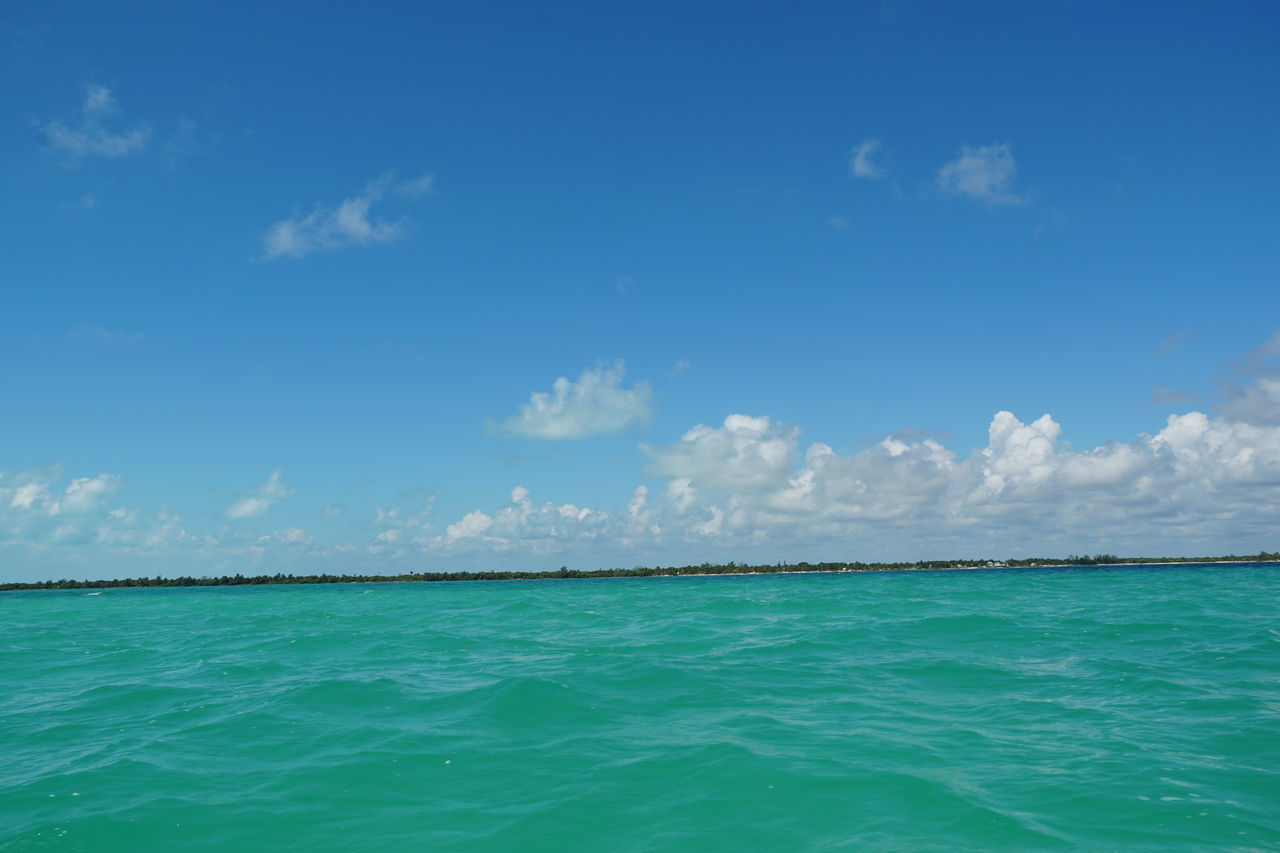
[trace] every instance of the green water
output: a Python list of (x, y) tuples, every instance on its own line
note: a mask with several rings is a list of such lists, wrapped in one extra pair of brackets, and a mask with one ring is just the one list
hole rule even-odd
[(1252, 566), (1090, 571), (1021, 571), (237, 588), (0, 593), (0, 850), (726, 850), (1280, 850), (1280, 568)]

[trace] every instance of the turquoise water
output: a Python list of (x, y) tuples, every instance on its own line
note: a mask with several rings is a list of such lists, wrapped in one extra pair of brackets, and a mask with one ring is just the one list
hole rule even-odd
[(0, 593), (0, 850), (781, 850), (1280, 850), (1280, 568), (1255, 566), (277, 587)]

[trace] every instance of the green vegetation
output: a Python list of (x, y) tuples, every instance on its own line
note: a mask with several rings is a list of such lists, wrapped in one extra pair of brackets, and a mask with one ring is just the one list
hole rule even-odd
[(1066, 558), (1036, 558), (1005, 560), (953, 560), (883, 563), (839, 562), (751, 565), (732, 562), (716, 565), (707, 563), (680, 567), (646, 567), (585, 570), (531, 571), (435, 572), (392, 575), (302, 575), (282, 574), (249, 576), (191, 577), (147, 577), (104, 580), (54, 580), (30, 583), (0, 583), (0, 591), (56, 589), (90, 589), (128, 587), (184, 587), (258, 585), (351, 583), (582, 579), (587, 578), (648, 577), (753, 574), (1012, 568), (1047, 566), (1098, 566), (1124, 564), (1206, 563), (1221, 562), (1280, 562), (1280, 553), (1262, 552), (1256, 555), (1188, 558), (1137, 557), (1123, 558), (1108, 554), (1085, 556), (1072, 555)]

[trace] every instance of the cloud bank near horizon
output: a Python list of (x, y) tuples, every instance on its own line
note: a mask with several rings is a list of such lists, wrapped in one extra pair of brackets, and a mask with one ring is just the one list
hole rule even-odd
[[(66, 479), (58, 468), (0, 474), (0, 545), (34, 548), (46, 558), (75, 545), (138, 556), (197, 556), (208, 567), (274, 559), (295, 568), (366, 568), (369, 557), (410, 568), (524, 567), (556, 563), (628, 565), (654, 560), (697, 562), (712, 554), (732, 558), (786, 553), (795, 559), (1050, 555), (1085, 550), (1160, 553), (1273, 550), (1280, 517), (1280, 385), (1269, 374), (1241, 385), (1215, 416), (1199, 411), (1170, 415), (1157, 432), (1081, 450), (1070, 447), (1059, 423), (1047, 414), (1026, 422), (1007, 410), (995, 413), (987, 427), (987, 444), (963, 458), (935, 439), (886, 438), (868, 449), (842, 455), (821, 440), (801, 444), (801, 429), (761, 416), (731, 414), (715, 427), (699, 423), (670, 444), (639, 446), (657, 486), (640, 483), (608, 508), (536, 500), (528, 488), (516, 485), (505, 502), (433, 524), (431, 501), (419, 512), (393, 506), (369, 520), (365, 540), (325, 544), (296, 524), (261, 533), (227, 527), (196, 535), (167, 506), (151, 514), (114, 503), (124, 481), (116, 473)], [(576, 435), (602, 424), (616, 426), (647, 410), (648, 392), (621, 389), (621, 363), (590, 370), (518, 417), (550, 435)], [(278, 470), (227, 507), (224, 517), (241, 522), (258, 518), (295, 492)], [(630, 403), (605, 405), (603, 421), (583, 414), (614, 393)]]

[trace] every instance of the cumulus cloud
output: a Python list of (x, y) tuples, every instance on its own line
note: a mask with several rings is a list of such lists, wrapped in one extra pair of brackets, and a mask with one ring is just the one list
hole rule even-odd
[(1016, 175), (1016, 164), (1008, 143), (977, 147), (963, 146), (957, 158), (947, 163), (940, 169), (937, 180), (942, 192), (966, 197), (995, 205), (1011, 205), (1023, 203), (1024, 199), (1013, 191), (1013, 182)]
[[(618, 530), (609, 513), (571, 504), (534, 503), (527, 488), (518, 486), (512, 489), (509, 502), (492, 513), (476, 509), (466, 514), (457, 522), (447, 526), (445, 533), (426, 543), (429, 547), (451, 549), (455, 546), (471, 549), (481, 546), (487, 549), (501, 551), (519, 547), (524, 552), (541, 554), (551, 552), (566, 545), (579, 544), (585, 540), (595, 539)], [(637, 492), (633, 497), (627, 518), (633, 522), (644, 515), (643, 493)]]
[(278, 468), (261, 484), (230, 505), (225, 511), (227, 516), (234, 519), (248, 518), (262, 515), (275, 504), (293, 495), (296, 489), (283, 481), (283, 472)]
[[(1276, 517), (1274, 498), (1280, 497), (1280, 430), (1210, 418), (1199, 412), (1170, 416), (1162, 431), (1077, 452), (1063, 442), (1061, 426), (1048, 414), (1026, 423), (1009, 412), (997, 412), (989, 425), (987, 446), (962, 460), (931, 438), (911, 443), (890, 438), (865, 451), (841, 457), (824, 444), (811, 444), (803, 461), (783, 484), (752, 494), (739, 492), (715, 505), (725, 511), (727, 529), (743, 534), (803, 530), (883, 543), (887, 531), (914, 538), (947, 537), (956, 542), (984, 542), (1010, 549), (1033, 547), (1056, 535), (1075, 542), (1111, 537), (1147, 538), (1148, 546), (1178, 538), (1230, 537), (1233, 528), (1242, 532), (1265, 517)], [(776, 472), (766, 479), (776, 484)]]
[(527, 438), (554, 440), (587, 438), (592, 436), (618, 433), (648, 423), (652, 416), (650, 404), (651, 390), (648, 382), (638, 382), (629, 388), (622, 387), (625, 370), (623, 361), (619, 360), (611, 365), (585, 369), (575, 382), (565, 377), (556, 378), (551, 392), (533, 392), (528, 403), (521, 405), (516, 414), (507, 419), (501, 428), (508, 433)]
[(55, 512), (78, 513), (89, 512), (97, 508), (99, 504), (119, 487), (120, 477), (109, 474), (101, 474), (96, 477), (82, 477), (74, 479), (65, 489)]
[[(573, 505), (533, 504), (524, 489), (514, 490), (510, 504), (495, 510), (474, 509), (425, 545), (426, 550), (584, 555), (626, 549), (653, 552), (656, 547), (687, 561), (711, 548), (728, 555), (770, 546), (816, 558), (896, 558), (982, 553), (995, 556), (1041, 555), (1088, 550), (1160, 554), (1276, 550), (1280, 518), (1280, 425), (1194, 411), (1169, 416), (1159, 430), (1129, 440), (1076, 450), (1065, 439), (1063, 426), (1047, 413), (1029, 421), (1000, 410), (989, 421), (985, 445), (963, 456), (923, 433), (905, 431), (858, 452), (842, 455), (820, 441), (801, 449), (798, 430), (762, 416), (730, 415), (719, 427), (696, 426), (670, 445), (644, 447), (652, 474), (666, 480), (660, 492), (638, 486), (622, 510), (582, 509)], [(1257, 384), (1256, 394), (1273, 394), (1272, 384)]]
[(111, 505), (112, 500), (123, 484), (123, 478), (114, 474), (74, 477), (64, 484), (63, 475), (58, 467), (17, 472), (0, 472), (0, 544), (133, 546), (155, 547), (191, 536), (179, 527), (176, 517), (166, 510), (148, 515), (137, 510)]
[(123, 480), (119, 475), (103, 473), (93, 477), (78, 477), (59, 490), (55, 485), (61, 472), (56, 468), (7, 475), (0, 474), (0, 508), (13, 511), (6, 520), (19, 520), (19, 515), (24, 516), (26, 521), (41, 517), (48, 518), (65, 515), (83, 515), (99, 509), (103, 502), (118, 490)]
[(869, 138), (854, 147), (849, 156), (849, 169), (852, 176), (857, 178), (872, 179), (883, 178), (887, 176), (887, 171), (873, 161), (873, 155), (880, 149), (881, 145), (879, 139)]
[(463, 517), (457, 522), (446, 527), (445, 541), (451, 543), (464, 539), (473, 539), (481, 536), (493, 525), (493, 518), (477, 508)]
[(113, 158), (144, 150), (151, 136), (151, 129), (145, 125), (137, 125), (127, 130), (109, 127), (109, 119), (120, 111), (111, 90), (103, 86), (93, 85), (87, 88), (78, 119), (71, 123), (55, 120), (41, 126), (40, 130), (48, 150), (75, 158), (87, 156), (98, 156)]
[(660, 476), (687, 480), (710, 491), (754, 493), (771, 488), (784, 480), (796, 457), (797, 428), (772, 423), (769, 418), (734, 414), (726, 417), (721, 427), (715, 428), (699, 425), (688, 431), (675, 443), (666, 447), (642, 446), (650, 458), (650, 471)]
[[(857, 452), (840, 453), (824, 442), (801, 443), (800, 429), (760, 415), (732, 414), (716, 426), (697, 425), (670, 443), (642, 446), (654, 483), (636, 485), (603, 506), (537, 499), (523, 485), (513, 488), (503, 502), (449, 515), (436, 530), (426, 523), (431, 501), (408, 510), (396, 504), (377, 510), (365, 544), (319, 548), (299, 527), (283, 527), (269, 534), (224, 528), (220, 539), (194, 535), (167, 509), (153, 515), (113, 503), (122, 482), (116, 474), (65, 477), (57, 468), (0, 474), (0, 544), (33, 543), (40, 548), (78, 544), (167, 551), (179, 547), (224, 559), (270, 549), (281, 558), (349, 560), (352, 553), (410, 561), (413, 567), (439, 566), (530, 567), (561, 564), (624, 565), (662, 554), (686, 563), (716, 555), (723, 559), (902, 559), (961, 556), (1024, 556), (1102, 550), (1114, 553), (1199, 554), (1277, 550), (1280, 527), (1280, 422), (1264, 417), (1280, 396), (1271, 372), (1280, 349), (1269, 342), (1244, 359), (1237, 395), (1215, 413), (1192, 411), (1170, 415), (1151, 433), (1080, 449), (1068, 443), (1068, 429), (1047, 413), (1030, 419), (1002, 410), (990, 417), (982, 446), (961, 452), (918, 430), (902, 430)], [(278, 470), (225, 511), (233, 519), (259, 515), (294, 492)]]
[(300, 258), (318, 250), (387, 243), (397, 240), (406, 233), (407, 227), (403, 220), (389, 221), (372, 215), (372, 207), (384, 198), (388, 190), (413, 198), (418, 198), (428, 193), (434, 185), (434, 175), (427, 175), (396, 185), (389, 176), (372, 181), (358, 194), (335, 205), (317, 204), (308, 215), (284, 219), (270, 226), (264, 239), (264, 255), (267, 261), (283, 257)]

